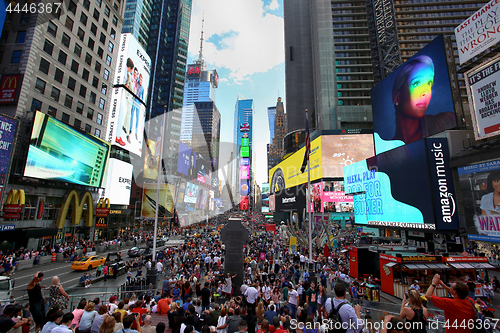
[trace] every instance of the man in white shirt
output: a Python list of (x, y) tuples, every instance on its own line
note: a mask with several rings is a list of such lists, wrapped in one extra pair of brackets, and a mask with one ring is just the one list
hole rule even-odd
[(252, 286), (248, 287), (244, 294), (245, 297), (250, 311), (250, 309), (255, 309), (256, 301), (256, 300), (258, 296), (258, 292), (256, 288), (257, 284), (256, 286), (255, 282)]
[(74, 333), (75, 331), (69, 328), (70, 325), (74, 318), (74, 316), (71, 312), (67, 312), (69, 313), (64, 314), (61, 320), (61, 324), (57, 326), (52, 329), (51, 332), (58, 333)]
[(410, 285), (409, 290), (413, 289), (417, 291), (418, 293), (420, 289), (420, 288), (418, 284), (418, 282), (416, 279), (411, 286)]
[(297, 306), (299, 301), (299, 297), (298, 293), (293, 287), (290, 283), (289, 285), (290, 290), (289, 292), (288, 301), (289, 313), (292, 318), (295, 319), (296, 317)]
[(151, 269), (151, 264), (152, 266), (151, 261), (151, 259), (149, 259), (145, 266), (146, 266), (147, 269)]
[(156, 265), (156, 268), (159, 279), (160, 277), (160, 276), (162, 272), (163, 268), (163, 263), (162, 265), (161, 261), (158, 261)]
[(361, 306), (358, 304), (353, 307), (347, 303), (345, 299), (346, 293), (346, 288), (345, 284), (341, 283), (337, 283), (334, 288), (334, 291), (336, 296), (332, 301), (332, 298), (328, 298), (325, 303), (325, 310), (328, 315), (332, 311), (332, 306), (337, 310), (343, 326), (348, 330), (344, 333), (360, 333), (363, 328), (363, 321), (360, 314)]
[(302, 253), (300, 256), (300, 263), (301, 269), (304, 269), (305, 268), (305, 264), (306, 258)]

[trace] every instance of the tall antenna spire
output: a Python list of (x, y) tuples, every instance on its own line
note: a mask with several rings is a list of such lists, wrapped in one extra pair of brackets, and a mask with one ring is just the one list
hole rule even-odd
[(202, 54), (203, 46), (203, 38), (204, 20), (204, 11), (203, 13), (202, 24), (201, 35), (200, 42), (200, 46), (199, 57), (198, 62), (201, 63), (203, 62)]

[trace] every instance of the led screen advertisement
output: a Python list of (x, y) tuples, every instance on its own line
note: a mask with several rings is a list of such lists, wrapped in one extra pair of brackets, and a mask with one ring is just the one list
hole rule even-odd
[(500, 88), (500, 57), (498, 56), (493, 59), (465, 73), (465, 79), (467, 87), (467, 91), (473, 124), (475, 137), (477, 140), (495, 136), (500, 134), (500, 98), (499, 94)]
[(312, 184), (311, 185), (311, 212), (349, 212), (353, 210), (354, 204), (354, 199), (352, 195), (346, 195), (344, 191), (344, 183), (341, 181), (326, 181)]
[(24, 176), (42, 179), (73, 183), (87, 186), (100, 187), (109, 151), (109, 144), (87, 133), (80, 133), (59, 121), (49, 116), (37, 111), (35, 116)]
[(144, 128), (146, 106), (143, 104), (127, 90), (123, 88), (113, 88), (112, 92), (107, 130), (107, 141), (114, 145), (119, 146), (138, 156), (142, 155), (142, 147)]
[(106, 188), (105, 196), (110, 199), (110, 204), (117, 205), (128, 205), (130, 200), (130, 196), (132, 177), (133, 165), (128, 163), (114, 158), (110, 158), (108, 163), (107, 172)]
[(494, 242), (500, 242), (500, 206), (499, 202), (500, 194), (500, 160), (491, 161), (458, 168), (459, 179), (462, 195), (466, 221), (468, 238), (471, 240), (476, 240)]
[(375, 150), (378, 154), (452, 128), (456, 126), (456, 121), (444, 47), (443, 36), (439, 36), (374, 87), (371, 90), (373, 121), (375, 133)]
[[(310, 166), (310, 174), (311, 182), (323, 178), (340, 178), (344, 176), (344, 167), (373, 156), (374, 155), (373, 134), (361, 133), (359, 134), (345, 134), (323, 135), (311, 141)], [(270, 193), (274, 193), (283, 189), (293, 187), (302, 184), (307, 183), (307, 169), (303, 173), (299, 171), (304, 158), (305, 146), (269, 171), (270, 187)]]
[[(6, 181), (6, 177), (10, 163), (14, 142), (16, 136), (17, 126), (17, 121), (13, 119), (0, 115), (0, 187), (4, 186)], [(1, 198), (1, 191), (0, 196)]]
[(249, 179), (250, 169), (250, 167), (248, 166), (240, 166), (240, 179)]
[(129, 33), (124, 34), (121, 34), (118, 57), (118, 61), (116, 65), (116, 69), (114, 81), (114, 85), (123, 86), (135, 95), (144, 105), (147, 101), (148, 87), (150, 80), (150, 73), (151, 59), (133, 35)]
[[(158, 205), (158, 217), (173, 217), (174, 204), (175, 186), (170, 184), (160, 184), (159, 198)], [(155, 218), (157, 192), (157, 184), (144, 184), (142, 205), (141, 216), (144, 218)]]
[(192, 183), (188, 182), (186, 186), (186, 188), (184, 196), (184, 201), (185, 203), (189, 203), (196, 204), (198, 193), (198, 186)]
[[(301, 215), (306, 206), (306, 196), (307, 184), (303, 184), (301, 185), (286, 189), (276, 193), (275, 198), (275, 208), (278, 212), (287, 210), (288, 211), (298, 211)], [(271, 200), (270, 202), (270, 211), (271, 209)]]
[(387, 226), (417, 229), (440, 230), (458, 230), (458, 213), (456, 205), (453, 179), (449, 165), (449, 153), (446, 139), (425, 139), (392, 150), (352, 165), (345, 168), (345, 193), (354, 195), (354, 211), (356, 224), (365, 224), (375, 226)]
[(249, 180), (240, 180), (240, 195), (243, 196), (248, 196), (249, 194)]
[(249, 208), (249, 197), (247, 196), (243, 196), (241, 197), (240, 206), (240, 210), (248, 210)]
[(196, 162), (197, 164), (197, 158), (196, 153), (180, 141), (179, 146), (178, 167), (177, 171), (182, 174), (186, 176), (190, 179), (193, 180), (197, 179), (198, 175), (197, 167)]
[(205, 160), (201, 154), (196, 154), (197, 156), (197, 160), (196, 164), (197, 170), (197, 180), (202, 183), (209, 184), (210, 184), (209, 170), (208, 169), (206, 160)]

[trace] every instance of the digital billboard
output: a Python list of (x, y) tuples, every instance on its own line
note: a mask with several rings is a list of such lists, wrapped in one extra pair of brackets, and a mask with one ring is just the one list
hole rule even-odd
[(157, 179), (158, 175), (159, 157), (156, 151), (156, 142), (150, 139), (146, 139), (146, 150), (144, 156), (144, 166), (143, 177), (150, 179)]
[(240, 179), (249, 179), (250, 169), (250, 167), (248, 166), (241, 166), (240, 169)]
[(240, 206), (240, 210), (248, 210), (249, 208), (249, 197), (247, 196), (243, 196), (241, 197)]
[(345, 193), (354, 195), (354, 212), (356, 224), (365, 224), (373, 226), (386, 226), (406, 228), (436, 230), (458, 230), (459, 226), (453, 179), (451, 169), (449, 165), (449, 153), (446, 139), (438, 138), (428, 138), (389, 151), (344, 168)]
[(59, 121), (49, 116), (37, 111), (35, 116), (24, 174), (25, 177), (30, 177), (71, 183), (100, 188), (109, 151), (109, 144), (87, 133), (80, 133)]
[(500, 7), (500, 3), (496, 0), (491, 0), (480, 9), (455, 28), (455, 33), (457, 49), (458, 49), (459, 59), (461, 65), (473, 58), (478, 56), (485, 51), (494, 46), (500, 41), (500, 37), (497, 32), (500, 27), (500, 23), (498, 19), (498, 10)]
[(244, 179), (240, 180), (240, 195), (243, 196), (248, 196), (249, 194), (249, 180), (245, 180)]
[(138, 156), (141, 156), (146, 108), (142, 103), (127, 90), (123, 88), (113, 88), (112, 93), (108, 119), (107, 134), (107, 141), (112, 144), (121, 147)]
[(128, 33), (121, 34), (121, 35), (115, 75), (114, 81), (114, 85), (127, 87), (126, 88), (131, 92), (144, 104), (147, 102), (148, 87), (150, 80), (150, 75), (151, 59), (147, 53), (132, 34)]
[(202, 183), (209, 184), (210, 184), (208, 174), (208, 169), (207, 164), (205, 160), (202, 156), (201, 154), (196, 154), (197, 156), (196, 166), (197, 168), (197, 180)]
[(182, 174), (186, 176), (190, 179), (193, 180), (197, 179), (198, 175), (197, 167), (196, 162), (197, 164), (197, 157), (195, 152), (193, 151), (183, 143), (179, 142), (178, 170), (177, 171)]
[[(323, 178), (340, 178), (344, 176), (344, 167), (351, 164), (374, 156), (373, 135), (362, 133), (360, 134), (345, 134), (323, 135), (311, 141), (310, 166), (310, 174), (311, 182)], [(270, 187), (270, 193), (274, 193), (282, 189), (296, 186), (302, 184), (307, 183), (307, 169), (303, 173), (299, 171), (304, 158), (305, 146), (298, 151), (280, 163), (269, 171)]]
[(499, 202), (500, 194), (500, 160), (491, 161), (458, 168), (459, 179), (466, 222), (468, 238), (472, 240), (495, 242), (500, 242), (500, 206)]
[(243, 166), (248, 166), (249, 164), (249, 158), (240, 158), (240, 165)]
[(196, 204), (196, 202), (198, 194), (198, 185), (188, 182), (186, 186), (186, 188), (184, 196), (184, 201), (185, 203), (189, 203)]
[[(17, 127), (18, 122), (16, 120), (0, 115), (0, 187), (3, 187), (6, 181), (6, 178), (11, 159), (11, 156), (16, 135)], [(0, 192), (0, 198), (1, 196), (1, 190)]]
[(212, 211), (214, 210), (214, 205), (215, 195), (214, 191), (210, 190), (209, 193), (209, 210)]
[(249, 147), (241, 147), (240, 154), (241, 157), (247, 157), (248, 159), (249, 155)]
[(196, 202), (195, 208), (198, 209), (202, 209), (203, 199), (204, 194), (206, 191), (205, 189), (199, 188), (197, 197)]
[(133, 166), (129, 163), (113, 158), (110, 158), (108, 164), (106, 175), (107, 177), (105, 189), (106, 189), (105, 196), (110, 199), (110, 203), (114, 205), (129, 205), (131, 188)]
[(465, 73), (465, 80), (466, 82), (471, 116), (473, 123), (474, 132), (476, 140), (492, 137), (500, 134), (500, 98), (499, 94), (500, 88), (500, 57), (498, 56), (480, 65)]
[[(276, 193), (275, 198), (275, 207), (276, 211), (298, 211), (301, 215), (306, 206), (306, 196), (307, 184), (303, 184), (301, 185), (286, 189)], [(271, 209), (271, 200), (270, 202), (270, 211)]]
[[(170, 184), (160, 184), (159, 198), (158, 205), (158, 217), (173, 217), (174, 204), (175, 186)], [(142, 205), (141, 216), (144, 218), (155, 218), (157, 191), (157, 184), (144, 184)]]
[(346, 195), (344, 191), (344, 186), (342, 181), (326, 181), (312, 184), (311, 185), (311, 212), (349, 212), (353, 210), (354, 206), (354, 199), (352, 195)]
[(377, 154), (381, 153), (455, 127), (456, 123), (453, 100), (450, 85), (443, 39), (443, 35), (440, 35), (379, 83), (371, 89), (371, 93), (375, 144), (375, 150)]

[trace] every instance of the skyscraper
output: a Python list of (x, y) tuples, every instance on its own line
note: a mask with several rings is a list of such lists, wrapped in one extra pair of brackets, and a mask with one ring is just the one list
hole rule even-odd
[(123, 26), (122, 31), (124, 33), (131, 33), (138, 40), (142, 47), (146, 48), (148, 44), (148, 38), (151, 19), (151, 15), (153, 0), (127, 0), (126, 3), (124, 17), (125, 17)]
[(270, 143), (272, 143), (274, 136), (274, 122), (276, 114), (276, 106), (272, 106), (274, 107), (268, 107), (268, 119), (269, 123), (270, 139)]
[(286, 117), (284, 111), (283, 103), (281, 98), (278, 98), (277, 104), (275, 108), (276, 112), (273, 126), (274, 130), (273, 139), (269, 145), (268, 160), (268, 171), (279, 163), (283, 154), (283, 138), (286, 133)]

